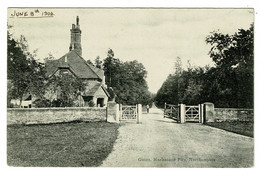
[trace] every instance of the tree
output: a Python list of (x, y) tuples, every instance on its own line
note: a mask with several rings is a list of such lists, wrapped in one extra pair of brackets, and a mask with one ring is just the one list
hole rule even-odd
[(88, 62), (86, 63), (94, 66), (93, 62), (90, 60), (85, 61)]
[(114, 57), (114, 53), (112, 49), (109, 48), (107, 53), (107, 57)]
[(186, 103), (196, 105), (201, 102), (198, 100), (200, 100), (202, 88), (202, 84), (199, 84), (194, 81), (195, 80), (190, 80), (188, 86), (185, 90), (185, 92), (183, 96), (183, 100), (185, 104)]
[(249, 68), (247, 69), (252, 69), (253, 65), (253, 61), (254, 55), (253, 56), (254, 46), (254, 31), (253, 24), (251, 24), (250, 28), (247, 30), (241, 29), (236, 33), (234, 35), (224, 34), (217, 32), (212, 32), (211, 35), (207, 36), (206, 39), (206, 43), (210, 44), (212, 46), (209, 52), (210, 56), (217, 65), (218, 66), (223, 66), (231, 68), (233, 67), (237, 67), (240, 65), (245, 65)]
[(181, 61), (180, 57), (178, 57), (176, 58), (175, 67), (175, 71), (174, 76), (176, 81), (175, 83), (177, 84), (176, 89), (177, 93), (176, 96), (176, 100), (179, 101), (180, 101), (181, 97), (181, 86), (182, 80), (181, 76), (183, 71), (182, 65), (182, 61)]
[(48, 57), (45, 57), (44, 60), (45, 64), (48, 60), (54, 60), (55, 59), (52, 53), (50, 51), (48, 54)]
[(22, 99), (24, 95), (29, 93), (32, 94), (41, 94), (41, 90), (40, 92), (35, 89), (41, 89), (39, 88), (43, 83), (45, 79), (44, 69), (44, 65), (33, 58), (36, 56), (36, 50), (35, 50), (32, 55), (28, 50), (27, 40), (26, 40), (24, 36), (21, 36), (19, 41), (13, 39), (12, 35), (8, 32), (7, 47), (7, 77), (9, 81), (12, 85), (12, 88), (8, 88), (8, 100), (13, 99), (19, 99), (20, 101), (20, 107), (21, 105)]
[[(77, 101), (78, 97), (83, 94), (86, 88), (87, 83), (83, 82), (85, 81), (81, 79), (68, 74), (64, 74), (56, 76), (54, 74), (52, 77), (48, 79), (47, 83), (45, 85), (46, 93), (51, 94), (51, 95), (56, 94), (56, 97), (50, 101), (52, 103), (51, 106), (60, 107), (68, 107), (75, 106), (78, 104), (74, 102)], [(42, 99), (45, 100), (47, 99)]]
[(11, 106), (11, 101), (13, 98), (13, 94), (12, 94), (14, 90), (14, 88), (13, 83), (9, 80), (7, 80), (7, 107), (9, 108), (14, 106), (12, 104)]
[(108, 87), (113, 87), (116, 85), (112, 83), (116, 83), (116, 79), (115, 82), (113, 79), (115, 78), (114, 73), (115, 73), (119, 72), (120, 68), (120, 66), (121, 64), (119, 59), (114, 58), (114, 53), (112, 49), (109, 49), (107, 53), (107, 57), (105, 58), (103, 63), (104, 73), (106, 77), (106, 83)]
[(96, 67), (101, 69), (102, 67), (102, 59), (101, 61), (99, 56), (97, 56), (95, 60), (95, 65)]
[[(113, 91), (116, 95), (116, 102), (124, 104), (128, 104), (133, 105), (139, 103), (143, 104), (147, 104), (152, 101), (151, 100), (151, 94), (149, 93), (147, 83), (145, 79), (147, 74), (147, 72), (142, 64), (135, 60), (133, 61), (123, 62), (118, 59), (114, 58), (114, 53), (112, 49), (109, 49), (107, 54), (107, 58), (104, 59), (103, 66), (105, 73), (106, 78), (106, 82), (109, 88), (112, 87)], [(111, 91), (112, 93), (112, 90), (108, 90)]]
[(188, 67), (186, 70), (182, 68), (182, 64), (181, 59), (177, 56), (175, 64), (174, 62), (175, 68), (175, 69), (174, 73), (170, 74), (167, 78), (166, 80), (158, 91), (155, 97), (155, 102), (158, 107), (163, 107), (165, 102), (170, 104), (174, 104), (176, 105), (181, 103), (190, 104), (197, 104), (203, 102), (204, 100), (203, 95), (202, 97), (204, 79), (208, 79), (202, 75), (206, 74), (205, 73), (208, 67), (195, 67), (190, 65), (188, 60)]
[(185, 87), (185, 83), (183, 77), (182, 77), (184, 69), (182, 67), (182, 62), (180, 57), (176, 57), (176, 60), (174, 64), (174, 72), (168, 76), (166, 80), (158, 91), (155, 97), (155, 102), (158, 107), (163, 107), (165, 102), (168, 103), (172, 104), (176, 104), (181, 103), (182, 97), (182, 95), (185, 90), (184, 85)]
[(229, 96), (228, 100), (233, 101), (229, 106), (236, 107), (246, 107), (253, 108), (253, 90), (254, 74), (253, 70), (254, 62), (254, 28), (252, 23), (248, 30), (241, 29), (236, 33), (232, 35), (224, 34), (218, 32), (214, 32), (206, 38), (206, 43), (210, 44), (212, 47), (209, 52), (210, 56), (216, 64), (217, 70), (216, 74), (220, 77), (223, 77), (220, 80), (220, 86), (223, 90), (228, 92)]
[(150, 96), (149, 91), (148, 93), (148, 88), (147, 84), (145, 80), (147, 73), (147, 72), (142, 64), (137, 62), (136, 60), (133, 61), (121, 63), (120, 70), (121, 71), (117, 73), (116, 78), (117, 83), (115, 87), (113, 87), (117, 93), (117, 101), (124, 104), (130, 104), (143, 103), (141, 104), (148, 103), (145, 101), (149, 100)]
[(210, 56), (216, 64), (215, 67), (211, 67), (207, 66), (203, 67), (193, 67), (188, 63), (188, 68), (184, 70), (181, 66), (181, 61), (178, 57), (175, 63), (175, 72), (169, 75), (166, 80), (158, 91), (155, 98), (156, 103), (159, 107), (163, 107), (164, 103), (165, 102), (173, 104), (183, 103), (190, 104), (196, 104), (206, 102), (213, 102), (216, 107), (226, 107), (249, 108), (253, 108), (253, 95), (254, 71), (253, 73), (254, 57), (253, 52), (254, 48), (253, 41), (254, 43), (253, 24), (248, 30), (241, 29), (232, 35), (224, 34), (218, 32), (214, 32), (206, 38), (206, 42), (212, 46), (209, 52)]

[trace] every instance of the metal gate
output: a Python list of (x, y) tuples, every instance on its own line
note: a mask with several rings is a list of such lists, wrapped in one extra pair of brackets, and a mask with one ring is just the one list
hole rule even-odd
[(185, 121), (190, 122), (200, 122), (200, 106), (198, 105), (192, 106), (186, 105), (185, 108)]
[(165, 103), (164, 114), (164, 119), (165, 117), (170, 118), (178, 122), (180, 121), (180, 113), (179, 109), (180, 110), (178, 105), (174, 105), (168, 104)]
[(120, 109), (120, 120), (137, 120), (137, 106), (135, 105), (133, 106), (121, 106)]

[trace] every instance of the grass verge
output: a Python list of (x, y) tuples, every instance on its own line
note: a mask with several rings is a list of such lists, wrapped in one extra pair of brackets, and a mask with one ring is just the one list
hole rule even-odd
[(225, 121), (223, 122), (210, 122), (206, 123), (207, 125), (221, 129), (232, 132), (243, 135), (251, 137), (254, 137), (254, 122), (238, 121)]
[(113, 146), (118, 134), (118, 129), (119, 125), (105, 122), (75, 122), (71, 123), (67, 123), (43, 125), (15, 125), (7, 127), (7, 162), (9, 166), (56, 167), (86, 167), (99, 166), (112, 150)]

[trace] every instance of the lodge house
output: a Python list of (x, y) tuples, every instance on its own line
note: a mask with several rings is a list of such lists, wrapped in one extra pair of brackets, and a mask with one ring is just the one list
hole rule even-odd
[[(72, 23), (72, 28), (70, 29), (71, 39), (69, 48), (69, 52), (64, 55), (58, 59), (54, 60), (53, 59), (45, 61), (45, 65), (46, 71), (47, 76), (50, 77), (54, 75), (66, 74), (70, 74), (84, 80), (86, 82), (86, 89), (82, 95), (78, 97), (78, 101), (75, 102), (77, 106), (88, 106), (88, 102), (92, 100), (96, 107), (102, 107), (107, 105), (108, 97), (109, 99), (109, 94), (106, 89), (104, 71), (92, 65), (87, 63), (82, 57), (81, 36), (81, 31), (79, 23), (79, 16), (76, 19), (76, 25)], [(24, 101), (22, 101), (22, 107), (32, 107), (32, 97), (26, 97)], [(58, 99), (56, 94), (47, 93), (45, 97), (50, 100)]]

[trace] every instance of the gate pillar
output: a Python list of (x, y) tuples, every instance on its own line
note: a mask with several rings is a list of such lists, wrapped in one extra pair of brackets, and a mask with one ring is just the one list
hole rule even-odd
[(198, 122), (203, 124), (204, 122), (204, 114), (203, 107), (204, 109), (204, 104), (200, 104), (200, 114), (199, 112), (200, 116), (200, 122)]
[(185, 123), (185, 104), (180, 104), (180, 123)]
[(213, 122), (215, 121), (214, 108), (214, 104), (209, 102), (203, 103), (204, 105), (204, 110), (203, 108), (204, 112), (204, 122)]
[(119, 105), (115, 102), (108, 102), (107, 105), (107, 122), (119, 123)]
[(115, 108), (116, 110), (116, 123), (119, 123), (119, 114), (120, 116), (119, 104), (116, 104)]
[(121, 120), (122, 116), (122, 104), (119, 104), (119, 120)]
[(139, 104), (137, 106), (137, 123), (140, 124), (142, 123), (141, 118), (142, 120), (142, 106), (143, 105)]

